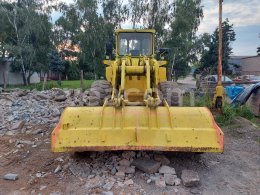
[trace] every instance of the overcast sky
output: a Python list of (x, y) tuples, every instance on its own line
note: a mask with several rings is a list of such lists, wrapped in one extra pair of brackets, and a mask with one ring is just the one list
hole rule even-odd
[[(223, 19), (228, 18), (231, 24), (234, 24), (234, 28), (236, 35), (236, 41), (232, 44), (233, 50), (233, 55), (256, 55), (256, 49), (260, 44), (260, 0), (224, 0), (223, 5)], [(199, 28), (198, 34), (206, 32), (212, 34), (215, 29), (218, 25), (218, 0), (202, 0), (203, 9), (204, 13), (204, 17), (201, 24)], [(53, 20), (56, 20), (59, 14), (55, 13), (53, 16)], [(73, 2), (73, 0), (61, 0), (67, 2)], [(124, 25), (125, 27), (130, 26), (128, 25)]]

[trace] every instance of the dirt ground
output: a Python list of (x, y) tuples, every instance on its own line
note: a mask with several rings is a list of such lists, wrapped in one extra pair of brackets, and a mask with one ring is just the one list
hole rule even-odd
[[(260, 194), (260, 141), (259, 143), (260, 132), (259, 127), (253, 125), (246, 120), (237, 120), (234, 124), (227, 127), (222, 128), (225, 134), (225, 152), (221, 154), (206, 153), (198, 155), (183, 153), (177, 153), (169, 152), (164, 154), (169, 158), (171, 162), (170, 166), (174, 167), (179, 178), (182, 169), (191, 169), (197, 171), (200, 177), (200, 185), (195, 188), (187, 188), (182, 185), (178, 186), (169, 186), (162, 188), (156, 187), (154, 183), (147, 183), (142, 172), (137, 170), (133, 177), (134, 185), (126, 186), (120, 186), (114, 185), (111, 190), (116, 194), (256, 194)], [(50, 151), (50, 143), (49, 141), (50, 133), (53, 127), (45, 126), (44, 134), (30, 135), (25, 134), (7, 135), (0, 137), (0, 176), (2, 177), (7, 173), (17, 173), (19, 178), (15, 181), (10, 181), (0, 178), (0, 194), (50, 194), (54, 195), (63, 194), (99, 194), (105, 190), (96, 188), (91, 191), (86, 191), (86, 179), (73, 175), (69, 169), (66, 169), (66, 163), (73, 161), (80, 162), (89, 162), (91, 154), (84, 154), (79, 156), (74, 154), (55, 154)], [(17, 149), (16, 140), (25, 140), (36, 141), (37, 145), (23, 144), (25, 146)], [(54, 172), (54, 171), (60, 163), (63, 167), (62, 171)], [(109, 152), (104, 160), (108, 161), (114, 154)], [(113, 152), (117, 154), (121, 152)]]

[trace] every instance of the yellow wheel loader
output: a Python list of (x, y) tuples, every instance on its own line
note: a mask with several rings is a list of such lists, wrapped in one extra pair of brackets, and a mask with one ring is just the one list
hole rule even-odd
[[(89, 92), (89, 105), (85, 107), (67, 107), (64, 111), (57, 126), (53, 131), (51, 135), (51, 146), (53, 152), (67, 152), (121, 150), (148, 150), (171, 151), (200, 152), (223, 152), (224, 140), (224, 134), (215, 122), (211, 112), (205, 107), (178, 107), (179, 103), (177, 86), (172, 82), (166, 80), (166, 67), (167, 62), (162, 58), (156, 61), (154, 48), (155, 30), (124, 30), (120, 29), (115, 31), (116, 40), (115, 60), (111, 60), (113, 50), (112, 47), (107, 47), (107, 58), (104, 62), (106, 69), (106, 81), (95, 81), (92, 86)], [(166, 49), (160, 49), (161, 56), (169, 51)]]

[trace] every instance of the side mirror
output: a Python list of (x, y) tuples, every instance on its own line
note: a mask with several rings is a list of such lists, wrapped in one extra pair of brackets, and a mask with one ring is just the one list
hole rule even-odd
[(111, 43), (107, 43), (109, 44), (106, 44), (106, 53), (105, 53), (107, 57), (108, 55), (109, 59), (112, 55), (113, 53), (113, 45)]
[(166, 58), (170, 52), (170, 49), (168, 48), (160, 48), (159, 50), (159, 54), (161, 59), (164, 60), (165, 56)]

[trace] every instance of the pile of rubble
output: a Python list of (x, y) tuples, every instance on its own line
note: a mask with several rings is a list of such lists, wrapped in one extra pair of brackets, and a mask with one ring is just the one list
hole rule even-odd
[(145, 192), (139, 182), (140, 177), (148, 185), (154, 185), (160, 188), (179, 186), (182, 182), (184, 186), (189, 187), (197, 186), (200, 180), (198, 175), (196, 172), (189, 170), (183, 170), (181, 173), (181, 179), (177, 176), (174, 168), (170, 165), (170, 161), (166, 156), (161, 153), (156, 152), (132, 151), (127, 151), (123, 152), (91, 152), (88, 159), (88, 154), (84, 153), (79, 155), (85, 155), (84, 158), (79, 158), (79, 160), (72, 158), (68, 160), (60, 158), (56, 159), (59, 163), (53, 173), (64, 174), (64, 172), (68, 172), (86, 181), (84, 188), (89, 191), (96, 189), (102, 189), (109, 192), (112, 189), (121, 188), (126, 186), (131, 187), (136, 191), (143, 193)]
[(38, 91), (34, 90), (30, 91), (26, 90), (16, 90), (10, 93), (0, 93), (0, 134), (7, 133), (11, 134), (16, 133), (17, 130), (21, 130), (23, 132), (29, 129), (33, 125), (45, 125), (54, 126), (58, 121), (61, 114), (65, 107), (70, 106), (82, 106), (87, 105), (88, 101), (89, 93), (88, 91), (83, 92), (79, 89), (74, 90), (70, 90), (52, 89), (53, 90), (42, 91)]
[[(199, 184), (199, 177), (197, 173), (190, 170), (182, 170), (178, 177), (169, 159), (162, 153), (157, 152), (131, 151), (124, 152), (93, 152), (86, 158), (72, 158), (68, 155), (58, 157), (55, 161), (55, 169), (44, 172), (40, 171), (34, 174), (34, 178), (39, 178), (44, 177), (49, 174), (55, 174), (59, 175), (70, 174), (83, 179), (85, 182), (84, 189), (90, 192), (94, 189), (100, 189), (111, 194), (109, 190), (120, 188), (127, 186), (145, 195), (145, 191), (140, 183), (140, 179), (147, 185), (152, 185), (160, 188), (175, 187), (181, 185), (181, 183), (185, 186), (195, 186)], [(28, 140), (9, 139), (10, 144), (15, 143), (16, 150), (22, 150), (30, 145), (33, 148), (43, 143), (49, 144), (49, 132), (44, 133), (53, 128), (57, 123), (61, 114), (65, 107), (70, 106), (81, 106), (88, 105), (89, 97), (89, 91), (52, 89), (47, 91), (36, 91), (16, 90), (10, 93), (0, 93), (0, 135), (14, 135), (18, 133), (24, 133), (32, 135), (32, 139)], [(11, 174), (7, 174), (5, 179), (17, 179), (17, 175)], [(35, 135), (40, 134), (48, 136), (40, 138)]]

